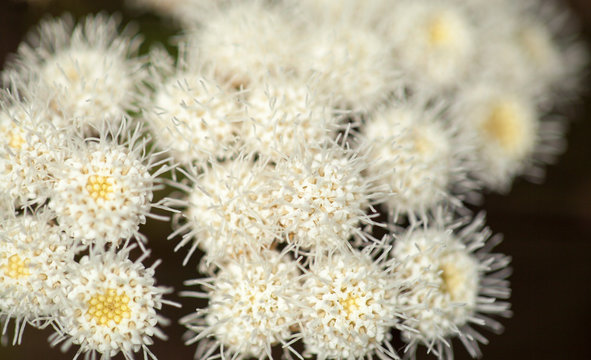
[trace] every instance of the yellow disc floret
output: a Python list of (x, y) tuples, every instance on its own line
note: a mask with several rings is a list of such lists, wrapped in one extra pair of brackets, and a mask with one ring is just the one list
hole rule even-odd
[(88, 302), (87, 318), (89, 321), (93, 319), (98, 325), (106, 326), (111, 320), (118, 324), (122, 321), (123, 318), (130, 318), (131, 315), (129, 306), (128, 306), (130, 299), (124, 292), (119, 293), (114, 289), (107, 289), (105, 292), (94, 295)]
[(2, 269), (7, 276), (16, 279), (30, 275), (30, 272), (28, 266), (30, 260), (28, 258), (22, 259), (19, 255), (15, 254), (8, 258), (7, 264), (3, 265)]
[(523, 129), (521, 125), (522, 123), (521, 115), (518, 108), (513, 104), (509, 102), (498, 102), (491, 107), (490, 114), (483, 124), (483, 128), (484, 132), (496, 140), (503, 150), (511, 154), (515, 152), (521, 145)]
[(444, 46), (448, 44), (452, 41), (453, 35), (453, 31), (447, 18), (444, 16), (438, 15), (440, 16), (434, 16), (428, 23), (428, 41), (431, 46), (438, 47)]
[(87, 181), (86, 188), (90, 195), (95, 201), (99, 198), (106, 200), (108, 199), (108, 195), (113, 192), (113, 182), (112, 178), (107, 176), (90, 175)]
[(22, 145), (25, 143), (25, 139), (17, 133), (13, 131), (9, 133), (9, 138), (8, 145), (12, 148), (17, 149), (21, 149)]
[(442, 291), (446, 292), (450, 295), (452, 300), (457, 301), (462, 301), (465, 299), (461, 299), (462, 291), (465, 286), (467, 275), (460, 269), (452, 263), (445, 263), (440, 265), (441, 272), (442, 286)]

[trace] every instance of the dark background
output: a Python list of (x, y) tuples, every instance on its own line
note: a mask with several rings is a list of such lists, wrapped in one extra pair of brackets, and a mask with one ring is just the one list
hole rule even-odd
[[(568, 137), (569, 148), (557, 165), (548, 167), (546, 180), (541, 186), (518, 180), (509, 195), (487, 195), (484, 207), (488, 215), (488, 223), (495, 232), (504, 234), (504, 241), (496, 250), (512, 256), (514, 273), (511, 277), (513, 318), (501, 321), (507, 326), (502, 336), (484, 332), (491, 343), (482, 347), (485, 359), (591, 359), (591, 218), (591, 81), (586, 77), (584, 93), (577, 103), (565, 109), (572, 122)], [(164, 42), (179, 29), (151, 14), (138, 15), (124, 9), (121, 1), (57, 0), (47, 5), (34, 5), (8, 0), (0, 0), (0, 69), (8, 53), (14, 52), (27, 30), (46, 14), (59, 15), (65, 10), (78, 15), (104, 10), (110, 12), (121, 11), (125, 21), (135, 19), (145, 37)], [(141, 230), (150, 237), (149, 247), (154, 255), (151, 259), (162, 258), (163, 262), (157, 269), (157, 283), (173, 287), (177, 291), (183, 289), (182, 281), (197, 277), (195, 259), (184, 268), (180, 265), (186, 251), (173, 252), (174, 243), (165, 239), (170, 232), (168, 224), (153, 222)], [(180, 317), (194, 311), (197, 303), (192, 299), (182, 299), (172, 293), (168, 299), (183, 303), (183, 309), (165, 308), (164, 315), (173, 321), (164, 330), (169, 337), (168, 342), (157, 340), (151, 349), (160, 359), (192, 359), (195, 346), (184, 346), (181, 339), (184, 328), (175, 323)], [(46, 360), (72, 359), (74, 352), (63, 354), (57, 349), (50, 348), (46, 340), (51, 332), (27, 327), (21, 346), (0, 345), (0, 360), (23, 360), (42, 358)], [(565, 0), (583, 26), (584, 37), (589, 45), (591, 37), (591, 0)], [(456, 344), (456, 359), (470, 358), (460, 344)]]

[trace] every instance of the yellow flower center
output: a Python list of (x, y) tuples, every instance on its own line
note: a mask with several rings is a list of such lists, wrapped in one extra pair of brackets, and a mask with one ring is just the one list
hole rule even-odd
[(522, 135), (522, 128), (520, 125), (522, 121), (520, 113), (514, 104), (503, 102), (499, 102), (492, 107), (488, 117), (483, 124), (483, 130), (494, 139), (496, 140), (503, 149), (509, 153), (511, 153), (520, 146)]
[(13, 131), (9, 133), (9, 138), (8, 145), (13, 148), (16, 149), (21, 149), (22, 145), (25, 143), (25, 139), (17, 133)]
[(113, 192), (113, 188), (112, 183), (113, 183), (112, 178), (107, 176), (90, 175), (87, 181), (86, 188), (90, 195), (95, 201), (99, 198), (106, 200), (108, 199), (108, 195)]
[(457, 266), (452, 263), (445, 263), (440, 266), (440, 268), (442, 271), (441, 275), (441, 279), (443, 280), (442, 290), (450, 294), (452, 300), (456, 301), (460, 301), (463, 299), (460, 299), (463, 287), (464, 287), (466, 279), (464, 272), (459, 270)]
[(8, 260), (7, 264), (3, 265), (2, 269), (7, 276), (16, 279), (30, 275), (30, 270), (29, 272), (28, 264), (30, 260), (27, 258), (22, 260), (19, 255), (15, 254), (10, 256)]
[(108, 289), (103, 293), (97, 294), (88, 301), (87, 319), (89, 320), (94, 319), (97, 324), (105, 326), (112, 320), (117, 324), (121, 322), (123, 318), (130, 318), (131, 315), (129, 306), (128, 306), (130, 299), (124, 292), (118, 294), (115, 289)]
[(428, 23), (427, 31), (428, 37), (428, 41), (431, 46), (438, 47), (444, 46), (448, 44), (453, 40), (452, 30), (448, 20), (443, 16), (434, 16)]
[(342, 298), (338, 300), (340, 305), (342, 306), (347, 315), (347, 320), (352, 312), (360, 307), (358, 303), (359, 301), (359, 297), (351, 294), (348, 294), (346, 298)]

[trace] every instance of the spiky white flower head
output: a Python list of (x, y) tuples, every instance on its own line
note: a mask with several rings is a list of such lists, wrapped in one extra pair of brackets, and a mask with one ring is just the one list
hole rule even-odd
[(301, 57), (300, 47), (301, 41), (300, 32), (294, 20), (282, 6), (259, 0), (235, 1), (215, 12), (210, 13), (207, 19), (189, 36), (187, 40), (192, 48), (194, 60), (204, 63), (212, 68), (219, 81), (228, 83), (237, 88), (246, 87), (252, 82), (263, 78), (293, 72)]
[(534, 166), (538, 159), (542, 162), (549, 161), (562, 150), (563, 125), (554, 120), (540, 121), (536, 105), (529, 93), (487, 83), (465, 87), (457, 98), (454, 120), (474, 145), (476, 160), (472, 175), (482, 182), (490, 189), (498, 191), (508, 191), (515, 176), (525, 174), (540, 177), (539, 169)]
[(67, 349), (73, 344), (80, 345), (77, 355), (84, 353), (86, 358), (94, 359), (97, 351), (104, 358), (109, 358), (121, 352), (128, 359), (133, 359), (133, 354), (142, 350), (146, 359), (148, 353), (153, 359), (157, 358), (146, 348), (153, 343), (153, 335), (164, 340), (165, 336), (158, 327), (159, 324), (166, 324), (166, 320), (157, 313), (163, 304), (176, 305), (163, 299), (163, 294), (168, 293), (167, 289), (155, 286), (154, 269), (158, 263), (147, 269), (141, 263), (144, 256), (134, 262), (128, 259), (130, 247), (120, 251), (92, 252), (68, 268), (66, 291), (68, 299), (61, 304), (60, 319), (62, 330), (51, 337), (52, 346), (64, 341), (63, 350)]
[(120, 21), (116, 17), (103, 14), (86, 17), (82, 23), (74, 26), (72, 18), (67, 16), (42, 22), (36, 31), (30, 35), (29, 41), (21, 44), (11, 65), (27, 81), (20, 86), (23, 96), (33, 101), (50, 101), (54, 124), (59, 128), (79, 128), (85, 133), (92, 132), (105, 120), (119, 122), (128, 110), (134, 110), (139, 100), (138, 93), (140, 82), (145, 76), (141, 61), (136, 57), (141, 40), (128, 30), (118, 31)]
[(547, 97), (550, 102), (556, 102), (554, 90), (563, 97), (570, 94), (580, 83), (580, 72), (589, 60), (587, 52), (574, 34), (576, 31), (573, 25), (577, 22), (556, 2), (522, 1), (520, 2), (504, 2), (489, 7), (485, 13), (491, 29), (486, 33), (486, 41), (480, 41), (478, 55), (482, 74), (513, 87), (529, 86), (535, 88), (537, 96)]
[(357, 110), (368, 110), (389, 96), (391, 92), (398, 90), (399, 84), (395, 77), (394, 69), (387, 41), (375, 31), (361, 24), (347, 23), (337, 25), (329, 23), (307, 28), (307, 39), (306, 43), (308, 58), (301, 62), (301, 72), (310, 71), (317, 79), (319, 92), (331, 98), (341, 107)]
[(218, 262), (269, 246), (278, 235), (276, 222), (273, 214), (271, 193), (272, 189), (272, 174), (265, 162), (254, 162), (251, 156), (240, 156), (235, 159), (220, 163), (215, 161), (199, 175), (189, 175), (193, 181), (193, 186), (184, 190), (188, 192), (185, 215), (188, 222), (168, 237), (171, 238), (186, 231), (176, 249), (192, 241), (192, 245), (185, 260), (185, 264), (198, 246), (206, 252), (205, 259), (207, 263), (214, 261)]
[(46, 200), (50, 192), (52, 178), (50, 168), (64, 160), (65, 154), (61, 146), (65, 135), (52, 128), (47, 119), (49, 112), (40, 104), (23, 102), (15, 96), (7, 95), (3, 100), (0, 111), (0, 131), (5, 135), (0, 141), (0, 193), (4, 193), (8, 197), (11, 204), (18, 207), (42, 203)]
[(334, 137), (339, 125), (340, 118), (331, 111), (329, 101), (322, 98), (315, 90), (314, 84), (308, 85), (301, 81), (285, 78), (281, 80), (271, 78), (267, 81), (253, 84), (245, 91), (244, 110), (246, 118), (241, 136), (247, 151), (255, 152), (262, 156), (277, 161), (296, 151), (300, 143), (313, 144), (321, 144)]
[(169, 151), (174, 158), (182, 163), (189, 164), (195, 162), (203, 163), (212, 158), (224, 158), (232, 154), (236, 139), (241, 129), (240, 113), (236, 98), (237, 94), (234, 90), (216, 80), (213, 75), (202, 71), (181, 68), (176, 70), (168, 69), (172, 73), (169, 78), (157, 84), (153, 104), (153, 109), (150, 113), (146, 114), (156, 143), (161, 148)]
[[(53, 215), (48, 211), (8, 217), (0, 224), (0, 313), (7, 325), (9, 319), (14, 318), (16, 322), (14, 338), (19, 344), (26, 322), (35, 326), (43, 326), (57, 321), (56, 316), (61, 299), (64, 297), (63, 286), (66, 268), (74, 259), (76, 248), (73, 244), (73, 240), (69, 238), (51, 222)], [(6, 333), (6, 325), (1, 333)]]
[(145, 223), (146, 217), (155, 216), (150, 213), (154, 191), (157, 185), (157, 176), (168, 169), (164, 165), (151, 174), (149, 170), (158, 165), (153, 154), (146, 154), (145, 146), (148, 138), (139, 139), (140, 131), (126, 132), (122, 126), (117, 134), (105, 132), (101, 138), (72, 145), (71, 156), (54, 170), (55, 182), (49, 206), (56, 214), (59, 225), (65, 232), (81, 241), (84, 245), (109, 243), (118, 244), (123, 239), (127, 239), (133, 236), (141, 242), (145, 237), (138, 232), (139, 225)]
[(509, 285), (506, 279), (510, 272), (507, 267), (511, 259), (503, 255), (488, 253), (499, 240), (494, 238), (486, 244), (491, 234), (490, 230), (484, 226), (484, 214), (479, 214), (471, 223), (463, 219), (454, 223), (449, 217), (440, 211), (429, 225), (412, 227), (400, 235), (395, 241), (392, 256), (399, 263), (393, 273), (403, 281), (412, 281), (429, 285), (424, 287), (409, 287), (408, 291), (402, 292), (399, 298), (405, 316), (403, 323), (409, 329), (402, 332), (403, 337), (408, 343), (406, 350), (412, 356), (419, 344), (425, 345), (441, 359), (449, 359), (452, 353), (450, 338), (459, 337), (471, 355), (476, 358), (480, 353), (477, 342), (486, 343), (486, 339), (470, 326), (473, 324), (483, 326), (498, 331), (502, 330), (502, 326), (487, 315), (510, 316), (510, 306), (508, 302), (497, 300), (508, 298), (510, 293)]
[(383, 32), (392, 48), (392, 56), (407, 78), (407, 85), (411, 88), (421, 87), (442, 89), (453, 87), (465, 77), (472, 59), (474, 43), (474, 33), (470, 19), (457, 1), (441, 1), (435, 4), (427, 0), (401, 1), (392, 6), (382, 21)]
[(382, 201), (390, 195), (374, 183), (374, 179), (366, 178), (362, 174), (367, 165), (365, 153), (343, 147), (333, 142), (321, 145), (303, 144), (295, 154), (276, 164), (275, 173), (280, 184), (273, 192), (273, 197), (278, 203), (276, 213), (285, 240), (300, 249), (315, 252), (329, 251), (350, 246), (348, 240), (355, 235), (366, 240), (368, 235), (358, 227), (365, 225), (373, 224), (371, 212), (368, 208), (379, 199)]
[(380, 358), (399, 358), (389, 343), (391, 328), (396, 325), (397, 309), (395, 299), (398, 294), (400, 283), (389, 275), (382, 261), (374, 261), (367, 251), (360, 252), (354, 251), (333, 254), (327, 257), (316, 258), (310, 266), (309, 272), (304, 275), (303, 291), (299, 293), (299, 300), (302, 304), (301, 332), (307, 355), (314, 354), (319, 359), (356, 359), (371, 358), (375, 353)]
[(209, 302), (207, 309), (197, 309), (196, 313), (187, 316), (181, 320), (192, 332), (187, 344), (201, 341), (197, 349), (196, 358), (207, 359), (216, 357), (216, 351), (220, 352), (222, 358), (244, 359), (245, 358), (272, 359), (271, 346), (280, 343), (292, 350), (288, 343), (292, 336), (291, 329), (299, 322), (299, 308), (296, 302), (297, 294), (301, 292), (299, 281), (300, 273), (296, 264), (285, 252), (281, 254), (272, 250), (265, 250), (258, 254), (254, 254), (226, 263), (214, 277), (205, 280), (199, 279), (187, 282), (187, 284), (202, 284), (207, 293), (186, 292), (186, 296), (205, 297)]
[(389, 198), (386, 204), (396, 220), (399, 215), (408, 215), (411, 219), (424, 218), (430, 209), (445, 201), (453, 201), (451, 191), (453, 185), (463, 182), (466, 174), (462, 163), (467, 159), (471, 148), (459, 141), (457, 131), (445, 123), (441, 106), (430, 106), (427, 101), (409, 99), (399, 104), (392, 104), (373, 114), (362, 128), (364, 140), (371, 147), (368, 158), (367, 176), (373, 177), (381, 175), (378, 180), (391, 188), (395, 195)]

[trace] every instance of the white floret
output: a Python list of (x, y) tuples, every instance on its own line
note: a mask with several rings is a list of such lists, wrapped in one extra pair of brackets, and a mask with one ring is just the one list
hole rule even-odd
[(246, 118), (241, 136), (247, 150), (276, 161), (289, 155), (296, 151), (300, 143), (313, 144), (321, 144), (333, 137), (338, 127), (339, 118), (334, 114), (330, 110), (328, 101), (323, 100), (315, 90), (314, 85), (308, 86), (304, 82), (287, 79), (279, 80), (269, 79), (271, 80), (251, 85), (244, 94), (244, 110)]
[(428, 210), (450, 197), (450, 191), (454, 181), (462, 176), (458, 166), (461, 159), (461, 151), (456, 150), (452, 141), (453, 131), (446, 127), (437, 109), (427, 109), (423, 103), (408, 103), (392, 106), (374, 114), (363, 129), (364, 139), (370, 147), (367, 172), (368, 176), (377, 176), (381, 174), (380, 181), (390, 186), (395, 194), (387, 203), (389, 210), (394, 213), (395, 220), (399, 214), (414, 217), (424, 217)]
[(545, 156), (559, 153), (561, 149), (560, 136), (561, 128), (559, 123), (549, 120), (545, 122), (540, 120), (538, 110), (535, 103), (529, 93), (484, 83), (478, 85), (467, 87), (458, 96), (456, 109), (453, 116), (459, 127), (466, 135), (466, 139), (470, 139), (475, 150), (476, 162), (471, 170), (473, 176), (484, 183), (489, 189), (500, 191), (506, 191), (510, 188), (514, 177), (536, 171), (534, 167), (539, 158), (543, 163)]
[(278, 235), (277, 227), (272, 208), (273, 203), (271, 197), (272, 183), (271, 170), (264, 162), (253, 163), (252, 158), (240, 156), (236, 159), (222, 163), (214, 162), (199, 175), (194, 178), (192, 188), (188, 189), (187, 208), (185, 214), (188, 222), (169, 237), (186, 231), (177, 249), (192, 241), (192, 245), (185, 261), (185, 263), (198, 246), (206, 252), (205, 258), (207, 263), (214, 261), (222, 262), (226, 259), (268, 247)]
[(174, 158), (186, 164), (196, 162), (203, 163), (212, 158), (224, 158), (231, 155), (238, 135), (241, 129), (241, 120), (235, 92), (212, 78), (198, 71), (178, 70), (162, 84), (159, 84), (154, 96), (153, 111), (147, 115), (154, 138), (159, 147), (169, 151)]
[(389, 345), (391, 327), (396, 324), (396, 310), (395, 299), (398, 294), (398, 284), (394, 278), (390, 276), (380, 264), (373, 261), (367, 254), (356, 252), (349, 252), (316, 259), (312, 264), (309, 272), (304, 275), (303, 291), (299, 297), (302, 307), (301, 331), (307, 355), (316, 355), (318, 359), (362, 359), (376, 354), (381, 358), (398, 358), (395, 352)]
[(43, 22), (30, 37), (29, 41), (19, 47), (15, 61), (10, 64), (22, 77), (29, 80), (20, 89), (24, 97), (33, 101), (50, 102), (54, 124), (59, 128), (80, 129), (85, 133), (92, 133), (105, 121), (119, 123), (127, 111), (136, 109), (140, 97), (138, 93), (140, 83), (145, 76), (141, 61), (136, 58), (140, 42), (139, 38), (125, 30), (118, 34), (119, 21), (114, 17), (102, 15), (86, 17), (83, 22), (74, 26), (72, 19), (68, 17)]
[(157, 174), (149, 174), (152, 158), (142, 153), (146, 144), (138, 143), (118, 144), (114, 141), (103, 139), (97, 141), (87, 142), (72, 148), (72, 155), (54, 170), (55, 181), (49, 207), (56, 212), (58, 224), (64, 231), (86, 245), (111, 243), (119, 244), (121, 240), (135, 237), (139, 240), (145, 239), (138, 231), (139, 225), (145, 223), (146, 217), (150, 215)]
[(193, 60), (201, 62), (212, 68), (220, 82), (226, 82), (237, 88), (246, 87), (252, 82), (271, 76), (278, 76), (288, 73), (292, 73), (296, 68), (302, 55), (300, 51), (300, 32), (292, 17), (280, 5), (270, 5), (265, 1), (238, 1), (211, 13), (195, 31), (187, 39), (193, 51)]
[(378, 200), (384, 201), (389, 195), (384, 189), (362, 175), (367, 165), (366, 157), (358, 152), (332, 144), (321, 147), (315, 147), (305, 144), (298, 152), (277, 164), (275, 172), (280, 184), (273, 192), (273, 198), (278, 201), (277, 212), (278, 220), (285, 240), (300, 249), (315, 252), (329, 251), (350, 246), (348, 241), (355, 235), (367, 240), (367, 235), (358, 227), (372, 223), (371, 216), (366, 213), (369, 207)]
[(472, 356), (477, 357), (480, 352), (477, 342), (486, 343), (486, 339), (471, 327), (475, 324), (500, 331), (503, 326), (486, 315), (491, 314), (506, 317), (510, 315), (510, 303), (498, 300), (508, 298), (510, 291), (507, 280), (509, 259), (503, 255), (489, 253), (491, 246), (484, 246), (490, 235), (490, 230), (484, 227), (484, 217), (481, 213), (470, 223), (461, 221), (453, 223), (441, 217), (433, 219), (429, 226), (419, 228), (413, 227), (407, 230), (396, 239), (392, 254), (397, 263), (394, 273), (400, 280), (428, 286), (412, 286), (402, 293), (398, 299), (404, 314), (403, 323), (406, 328), (402, 333), (403, 338), (408, 344), (405, 351), (413, 355), (419, 344), (425, 345), (441, 359), (447, 358), (452, 352), (450, 339), (458, 336)]
[(418, 88), (441, 89), (453, 88), (465, 78), (472, 63), (475, 43), (473, 26), (469, 17), (458, 3), (454, 1), (441, 1), (434, 5), (431, 1), (419, 0), (417, 1), (402, 1), (392, 6), (382, 21), (383, 33), (392, 48), (392, 56), (396, 64), (403, 72), (407, 80), (406, 85), (412, 89)]
[(146, 268), (140, 263), (141, 259), (135, 262), (128, 259), (129, 251), (124, 249), (118, 253), (112, 251), (92, 253), (68, 268), (66, 283), (67, 300), (61, 304), (60, 315), (61, 330), (50, 339), (53, 345), (64, 341), (64, 350), (73, 344), (80, 345), (78, 352), (94, 358), (96, 351), (108, 359), (122, 352), (127, 360), (133, 358), (133, 353), (143, 351), (144, 355), (150, 354), (151, 358), (156, 359), (146, 347), (153, 343), (152, 337), (165, 338), (158, 326), (166, 321), (157, 313), (164, 304), (172, 304), (161, 298), (167, 289), (155, 286), (154, 267)]
[(46, 119), (50, 116), (48, 110), (39, 105), (25, 102), (12, 98), (2, 105), (0, 112), (0, 130), (4, 136), (0, 143), (0, 192), (8, 198), (7, 202), (17, 207), (43, 203), (50, 194), (52, 180), (51, 167), (63, 161), (66, 154), (63, 144), (65, 140), (64, 135), (54, 130)]
[[(53, 216), (49, 211), (35, 214), (30, 214), (7, 217), (0, 226), (0, 314), (6, 323), (12, 318), (16, 322), (15, 327), (14, 342), (19, 344), (26, 323), (39, 327), (44, 327), (51, 323), (57, 323), (56, 315), (61, 301), (65, 296), (63, 285), (67, 267), (73, 262), (76, 249), (73, 245), (73, 240), (69, 238), (54, 225), (50, 223)], [(5, 324), (2, 334), (6, 332)]]
[(341, 24), (337, 26), (330, 23), (307, 27), (306, 53), (308, 58), (301, 62), (300, 71), (303, 74), (307, 72), (312, 74), (317, 78), (318, 91), (334, 101), (338, 106), (355, 110), (370, 110), (399, 88), (399, 84), (395, 76), (394, 67), (391, 54), (386, 40), (375, 31), (361, 24)]
[[(286, 255), (271, 251), (264, 251), (258, 254), (231, 261), (223, 266), (217, 275), (208, 280), (195, 280), (187, 283), (201, 284), (207, 291), (208, 307), (201, 312), (187, 316), (182, 321), (194, 334), (188, 343), (200, 341), (196, 354), (196, 358), (208, 358), (204, 354), (211, 354), (215, 351), (219, 351), (222, 357), (240, 359), (251, 358), (272, 359), (271, 346), (282, 343), (285, 347), (292, 336), (291, 330), (299, 321), (299, 307), (296, 301), (297, 294), (301, 291), (299, 281), (300, 274), (296, 263)], [(203, 294), (187, 292), (187, 296), (195, 296), (202, 297)], [(215, 339), (208, 340), (213, 335)]]

